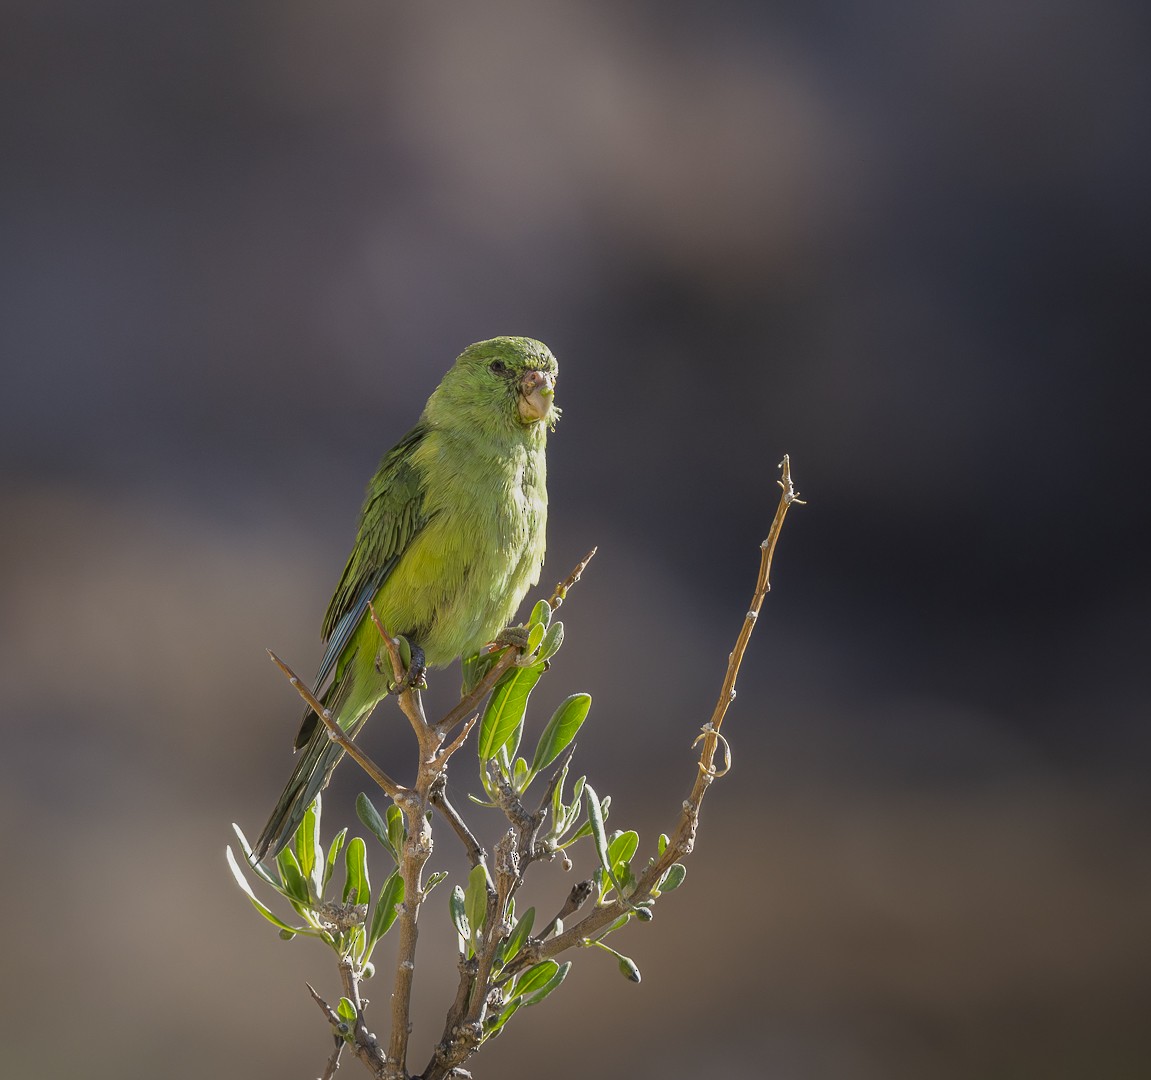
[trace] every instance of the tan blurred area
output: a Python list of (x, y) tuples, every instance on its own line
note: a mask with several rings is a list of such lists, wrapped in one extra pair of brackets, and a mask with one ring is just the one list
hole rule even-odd
[[(774, 1080), (1134, 1080), (1151, 1074), (1147, 511), (1141, 356), (1151, 261), (1144, 17), (1135, 3), (942, 6), (576, 4), (147, 6), (10, 4), (0, 61), (10, 91), (0, 98), (0, 356), (4, 377), (0, 456), (0, 805), (6, 885), (0, 894), (0, 1072), (11, 1077), (316, 1077), (330, 1036), (303, 983), (338, 997), (335, 969), (318, 944), (280, 941), (236, 889), (223, 859), (233, 820), (255, 834), (289, 773), (297, 703), (264, 649), (309, 675), (320, 657), (319, 622), (351, 541), (364, 483), (465, 344), (501, 332), (541, 337), (559, 356), (562, 420), (549, 446), (551, 518), (542, 593), (596, 543), (600, 552), (563, 611), (569, 639), (533, 700), (534, 725), (573, 690), (595, 698), (575, 766), (614, 799), (610, 826), (639, 828), (645, 847), (671, 825), (693, 778), (692, 740), (707, 716), (749, 597), (785, 450), (809, 504), (791, 516), (727, 725), (735, 767), (710, 793), (684, 887), (659, 902), (654, 921), (612, 938), (644, 973), (632, 986), (603, 952), (580, 953), (561, 992), (515, 1020), (470, 1066), (477, 1077), (760, 1076)], [(454, 946), (444, 885), (424, 909), (412, 1069), (421, 1067), (453, 988)], [(389, 703), (365, 730), (366, 746), (404, 776), (410, 736)], [(327, 799), (328, 833), (364, 784), (345, 762)], [(574, 879), (546, 866), (530, 901), (557, 906)], [(459, 804), (479, 786), (467, 752), (450, 774)], [(458, 873), (463, 860), (444, 834), (431, 864)], [(450, 702), (455, 672), (432, 672), (431, 704)], [(367, 987), (382, 1028), (389, 987)]]

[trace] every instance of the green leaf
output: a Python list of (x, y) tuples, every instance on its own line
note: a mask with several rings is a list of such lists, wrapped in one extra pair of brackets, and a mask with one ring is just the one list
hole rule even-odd
[(238, 825), (233, 823), (232, 827), (236, 835), (247, 864), (254, 874), (277, 891), (282, 893), (282, 889), (278, 880), (271, 875), (261, 862), (254, 859), (254, 854), (242, 831)]
[(512, 779), (512, 784), (516, 791), (521, 793), (525, 790), (530, 778), (529, 769), (526, 760), (521, 757), (517, 757), (514, 764)]
[(449, 898), (449, 911), (454, 926), (462, 942), (468, 942), (471, 938), (471, 929), (466, 912), (466, 903), (464, 891), (459, 885), (454, 885)]
[(357, 796), (355, 807), (358, 818), (392, 857), (394, 861), (399, 862), (396, 850), (389, 835), (388, 825), (365, 793), (361, 792)]
[(585, 791), (587, 795), (588, 811), (588, 824), (596, 849), (600, 863), (605, 871), (610, 872), (611, 865), (608, 859), (608, 849), (601, 803), (593, 787), (589, 784), (585, 784)]
[(465, 896), (465, 913), (473, 935), (478, 935), (484, 925), (487, 909), (488, 891), (488, 881), (486, 869), (483, 863), (478, 863), (469, 873)]
[(587, 716), (591, 705), (591, 695), (584, 693), (572, 694), (557, 708), (544, 730), (537, 744), (531, 767), (531, 771), (533, 776), (545, 768), (563, 752), (574, 738)]
[(321, 815), (321, 798), (318, 794), (305, 813), (302, 823), (295, 836), (296, 854), (301, 873), (307, 883), (309, 903), (313, 906), (320, 902), (323, 894), (325, 858), (319, 839)]
[(658, 839), (657, 848), (657, 857), (662, 857), (666, 850), (669, 843), (669, 839), (667, 834), (661, 833)]
[(384, 936), (398, 917), (398, 905), (402, 903), (404, 898), (404, 883), (397, 868), (386, 880), (381, 888), (372, 917), (367, 946), (369, 955), (378, 940)]
[(546, 630), (550, 622), (552, 614), (552, 608), (547, 600), (541, 599), (534, 606), (528, 621), (529, 626), (541, 625)]
[(239, 885), (255, 908), (264, 918), (284, 932), (294, 936), (298, 931), (281, 920), (265, 905), (258, 899), (240, 868), (229, 845), (226, 849), (226, 858), (232, 873)]
[[(585, 791), (587, 795), (588, 815), (587, 825), (590, 829), (603, 872), (622, 897), (623, 887), (615, 874), (609, 856), (604, 824), (605, 812), (611, 798), (607, 796), (601, 801), (590, 784), (585, 784)], [(601, 887), (601, 896), (605, 890)]]
[(552, 959), (547, 959), (531, 967), (517, 978), (512, 996), (525, 999), (530, 995), (542, 989), (547, 985), (560, 969), (560, 965)]
[(345, 860), (346, 880), (342, 898), (344, 903), (368, 904), (371, 892), (366, 859), (366, 846), (362, 838), (354, 836), (345, 849)]
[(387, 807), (386, 812), (387, 832), (394, 858), (399, 863), (407, 836), (406, 827), (401, 809), (393, 803)]
[(347, 828), (344, 828), (335, 836), (329, 849), (323, 875), (323, 884), (325, 888), (333, 875), (336, 860), (344, 845), (347, 834)]
[(489, 699), (482, 718), (477, 746), (481, 763), (491, 759), (511, 740), (521, 726), (530, 694), (543, 672), (542, 662), (528, 666), (511, 668), (499, 680)]
[(355, 1023), (357, 1016), (355, 1005), (351, 1000), (345, 997), (341, 997), (336, 1009), (337, 1015), (347, 1024), (352, 1025)]
[(562, 832), (565, 807), (562, 800), (564, 785), (568, 776), (569, 764), (565, 763), (553, 788), (551, 798), (552, 825), (551, 830), (552, 835), (558, 837)]
[(584, 786), (586, 782), (586, 776), (580, 776), (573, 787), (572, 801), (555, 830), (558, 837), (563, 837), (576, 821), (580, 820), (582, 813), (582, 802)]
[(284, 895), (294, 902), (306, 906), (311, 902), (308, 893), (308, 887), (295, 855), (290, 847), (286, 847), (277, 855), (277, 865), (279, 870), (282, 888)]
[(634, 830), (618, 833), (608, 846), (608, 864), (616, 875), (620, 876), (636, 853), (639, 845), (639, 836)]
[(595, 939), (597, 944), (601, 942), (606, 937), (620, 929), (630, 921), (633, 915), (633, 910), (628, 910), (617, 918), (603, 930), (599, 934), (599, 936)]
[(479, 684), (494, 665), (502, 654), (503, 650), (497, 650), (478, 653), (464, 659), (461, 664), (463, 677), (463, 683), (461, 697), (467, 695)]
[[(556, 965), (557, 970), (540, 986), (529, 992), (517, 988), (518, 993), (522, 994), (524, 1007), (539, 1004), (548, 996), (564, 981), (571, 966), (571, 962), (569, 961), (561, 965)], [(555, 961), (546, 961), (545, 963), (555, 964)]]
[(613, 872), (616, 876), (622, 897), (628, 897), (634, 892), (637, 884), (637, 879), (632, 870), (630, 863), (621, 863), (613, 867)]
[(446, 879), (449, 875), (446, 871), (437, 871), (429, 876), (428, 880), (424, 885), (423, 890), (425, 897), (439, 884)]
[(535, 907), (529, 907), (515, 924), (502, 946), (503, 963), (510, 963), (523, 947), (530, 935), (534, 923), (535, 913)]
[(537, 658), (538, 662), (545, 662), (557, 653), (564, 640), (564, 626), (562, 621), (557, 620), (549, 626), (540, 643)]
[(668, 892), (672, 891), (680, 886), (686, 877), (686, 869), (684, 865), (679, 863), (674, 863), (661, 878), (658, 887), (661, 892)]
[(518, 998), (506, 1006), (497, 1017), (486, 1022), (488, 1026), (483, 1039), (491, 1038), (499, 1034), (510, 1019), (523, 1004)]
[(545, 634), (545, 627), (538, 623), (533, 625), (529, 628), (525, 650), (526, 655), (533, 654), (540, 644)]

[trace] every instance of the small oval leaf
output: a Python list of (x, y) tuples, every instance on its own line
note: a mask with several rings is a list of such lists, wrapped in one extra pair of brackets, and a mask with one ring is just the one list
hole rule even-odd
[(258, 899), (239, 867), (230, 847), (226, 847), (226, 858), (232, 873), (239, 885), (258, 912), (271, 923), (280, 929), (281, 936), (288, 940), (298, 932), (281, 920), (265, 905)]
[(403, 813), (399, 807), (393, 803), (387, 807), (385, 814), (387, 826), (387, 833), (391, 847), (397, 862), (400, 858), (407, 838), (406, 826), (404, 820)]
[(535, 907), (529, 907), (517, 922), (505, 941), (502, 948), (503, 963), (510, 963), (524, 946), (530, 934), (534, 923), (535, 913)]
[(544, 988), (559, 970), (560, 966), (555, 960), (547, 959), (535, 965), (520, 975), (516, 981), (513, 996), (523, 998)]
[(449, 876), (446, 871), (438, 871), (430, 875), (423, 889), (425, 899), (432, 890)]
[(608, 847), (608, 865), (618, 875), (634, 856), (639, 846), (639, 836), (633, 829), (621, 833), (612, 840)]
[(537, 657), (540, 662), (549, 660), (558, 652), (563, 643), (564, 637), (564, 623), (560, 620), (556, 620), (548, 628), (540, 644)]
[(318, 904), (322, 898), (323, 886), (324, 853), (319, 841), (319, 832), (321, 816), (321, 798), (318, 794), (305, 813), (303, 821), (295, 836), (295, 844), (297, 860), (308, 889), (309, 904)]
[(529, 626), (541, 625), (546, 629), (550, 622), (552, 614), (552, 610), (550, 605), (547, 600), (541, 599), (534, 606), (529, 621)]
[(499, 680), (489, 699), (481, 721), (477, 749), (481, 762), (490, 760), (511, 740), (521, 726), (530, 694), (543, 672), (543, 664), (535, 664), (525, 667), (515, 667), (508, 670)]
[(530, 993), (523, 994), (523, 1006), (530, 1006), (538, 1004), (551, 994), (565, 979), (572, 963), (568, 961), (558, 966), (558, 970), (541, 986)]
[(591, 703), (591, 695), (584, 693), (578, 693), (570, 696), (558, 707), (546, 726), (537, 744), (532, 764), (533, 775), (546, 767), (564, 751), (574, 738), (588, 715)]
[(686, 869), (684, 865), (679, 863), (674, 863), (662, 877), (658, 886), (661, 892), (669, 892), (679, 887), (686, 877)]
[(342, 898), (344, 903), (368, 904), (371, 892), (366, 860), (366, 846), (362, 838), (354, 836), (345, 849), (345, 863), (346, 879)]
[(474, 866), (470, 872), (465, 893), (465, 913), (473, 934), (478, 934), (484, 924), (487, 909), (488, 891), (488, 883), (486, 869), (482, 862)]
[(386, 934), (398, 916), (398, 906), (403, 902), (405, 889), (403, 881), (397, 868), (388, 878), (382, 886), (373, 914), (368, 939), (368, 953), (373, 948), (376, 942)]
[(449, 913), (458, 935), (464, 941), (470, 940), (471, 929), (467, 918), (465, 896), (463, 889), (459, 885), (455, 885), (449, 897)]
[(398, 861), (397, 855), (388, 832), (388, 824), (365, 793), (361, 792), (357, 795), (355, 807), (358, 818), (392, 857), (394, 861)]
[(308, 887), (295, 855), (291, 847), (285, 847), (277, 856), (277, 863), (284, 895), (296, 903), (303, 905), (309, 905)]

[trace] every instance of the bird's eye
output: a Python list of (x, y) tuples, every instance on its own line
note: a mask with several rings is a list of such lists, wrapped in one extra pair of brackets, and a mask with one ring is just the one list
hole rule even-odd
[(489, 366), (489, 370), (493, 373), (499, 375), (504, 375), (508, 373), (508, 369), (505, 363), (499, 360), (494, 360)]

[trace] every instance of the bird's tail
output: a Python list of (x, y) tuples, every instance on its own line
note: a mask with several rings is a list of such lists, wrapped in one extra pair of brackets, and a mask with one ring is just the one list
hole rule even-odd
[[(329, 737), (327, 726), (319, 722), (299, 751), (299, 759), (288, 783), (276, 804), (268, 821), (253, 848), (254, 860), (277, 856), (294, 835), (314, 799), (326, 786), (335, 767), (344, 753), (343, 749)], [(352, 726), (349, 735), (353, 736), (363, 721), (358, 719)]]

